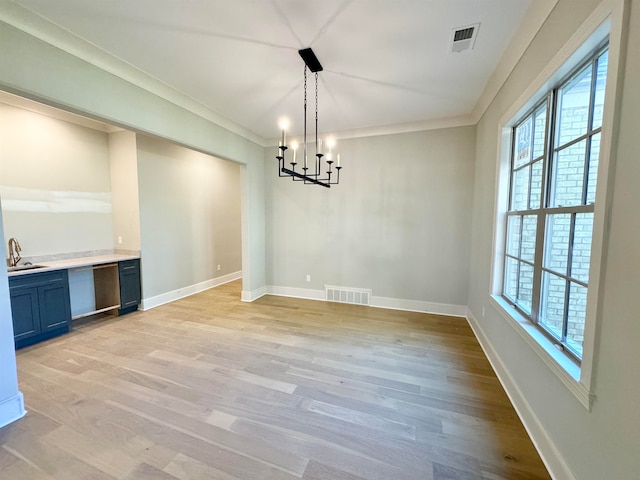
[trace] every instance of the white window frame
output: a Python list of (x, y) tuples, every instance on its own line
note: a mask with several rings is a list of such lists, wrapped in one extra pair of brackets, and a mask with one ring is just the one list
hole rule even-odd
[[(584, 407), (590, 410), (594, 397), (592, 389), (595, 352), (601, 315), (602, 291), (600, 279), (605, 265), (605, 255), (608, 238), (609, 213), (611, 202), (615, 146), (612, 140), (617, 137), (618, 124), (619, 83), (622, 77), (621, 53), (625, 20), (628, 14), (628, 2), (624, 0), (608, 0), (601, 3), (521, 95), (511, 108), (506, 111), (499, 123), (496, 188), (491, 288), (490, 300), (509, 325), (513, 327), (552, 371), (576, 397)], [(502, 297), (506, 234), (506, 221), (511, 169), (512, 133), (514, 125), (570, 73), (609, 37), (609, 53), (601, 143), (595, 206), (592, 244), (582, 362), (578, 364), (572, 356), (556, 348), (555, 343)]]
[[(593, 110), (596, 99), (597, 66), (600, 59), (608, 50), (608, 35), (605, 45), (601, 45), (558, 85), (544, 95), (538, 103), (512, 126), (512, 145), (510, 176), (510, 207), (507, 213), (507, 225), (510, 218), (520, 218), (522, 223), (525, 217), (536, 218), (535, 249), (535, 258), (526, 258), (522, 255), (505, 252), (502, 297), (531, 321), (537, 324), (540, 330), (547, 335), (557, 348), (567, 352), (577, 363), (581, 362), (580, 352), (573, 350), (571, 343), (563, 338), (568, 321), (567, 316), (567, 309), (570, 303), (566, 298), (563, 305), (564, 312), (561, 330), (558, 338), (544, 327), (542, 308), (546, 298), (544, 292), (544, 274), (548, 272), (566, 281), (565, 286), (566, 291), (573, 285), (578, 285), (588, 289), (588, 279), (572, 275), (569, 263), (565, 273), (545, 265), (545, 259), (549, 245), (547, 236), (551, 227), (546, 223), (554, 216), (559, 215), (594, 214), (594, 203), (588, 201), (588, 165), (593, 162), (590, 145), (594, 138), (601, 135), (602, 126), (592, 127)], [(590, 71), (590, 94), (588, 98), (589, 120), (585, 124), (585, 133), (572, 133), (570, 139), (559, 142), (561, 91), (570, 84), (579, 72)], [(581, 202), (564, 206), (556, 205), (552, 198), (554, 173), (558, 167), (558, 152), (567, 150), (580, 143), (587, 161), (580, 190)], [(510, 298), (505, 291), (505, 279), (508, 259), (527, 265), (532, 269), (531, 310), (528, 314), (515, 298)], [(515, 157), (517, 152), (514, 144), (517, 137), (516, 131), (529, 121), (535, 135), (536, 113), (544, 110), (544, 134), (542, 138), (542, 150), (536, 155), (531, 150), (528, 160), (518, 166)], [(535, 162), (540, 164), (540, 186), (537, 190), (538, 206), (529, 205), (534, 191), (527, 192), (527, 206), (520, 208), (514, 206), (515, 199), (513, 191), (516, 184), (515, 175), (516, 171), (530, 170)], [(573, 252), (574, 241), (567, 236), (567, 252), (570, 258)], [(520, 235), (518, 245), (522, 245), (524, 241)], [(504, 235), (509, 236), (508, 225)], [(518, 279), (517, 286), (519, 291), (520, 283)]]

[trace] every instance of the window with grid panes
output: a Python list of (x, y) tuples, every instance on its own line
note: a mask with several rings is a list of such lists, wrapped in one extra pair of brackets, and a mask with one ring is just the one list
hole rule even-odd
[(503, 286), (503, 296), (560, 347), (579, 361), (582, 355), (588, 287), (595, 197), (608, 55), (606, 46), (591, 57), (567, 79), (554, 89), (531, 111), (513, 127), (511, 156), (509, 205), (507, 216)]

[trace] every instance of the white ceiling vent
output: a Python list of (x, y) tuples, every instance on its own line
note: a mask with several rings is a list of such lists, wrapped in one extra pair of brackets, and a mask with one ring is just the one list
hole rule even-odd
[(473, 49), (475, 44), (480, 24), (479, 23), (453, 29), (450, 42), (450, 52), (455, 53)]

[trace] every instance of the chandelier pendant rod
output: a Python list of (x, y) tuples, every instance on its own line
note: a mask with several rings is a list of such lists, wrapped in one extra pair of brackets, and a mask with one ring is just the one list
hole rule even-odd
[(315, 149), (316, 153), (314, 161), (315, 165), (315, 169), (316, 179), (319, 175), (320, 171), (320, 160), (318, 148), (318, 75), (316, 71), (315, 76)]
[(316, 157), (316, 178), (320, 177), (321, 165), (321, 160), (323, 156), (320, 146), (318, 136), (318, 74), (319, 73), (315, 72), (315, 135)]
[(303, 169), (306, 177), (308, 167), (307, 162), (307, 102), (307, 66), (305, 63), (304, 70), (304, 136), (303, 140), (304, 148), (304, 167)]

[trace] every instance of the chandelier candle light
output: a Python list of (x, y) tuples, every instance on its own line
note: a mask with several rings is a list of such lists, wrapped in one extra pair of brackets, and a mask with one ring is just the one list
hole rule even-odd
[[(332, 185), (339, 183), (341, 164), (340, 154), (337, 155), (335, 168), (331, 150), (333, 142), (326, 142), (329, 150), (326, 156), (322, 153), (322, 139), (318, 139), (318, 72), (324, 70), (311, 48), (298, 51), (305, 63), (304, 74), (304, 118), (303, 157), (303, 163), (302, 172), (296, 170), (296, 153), (298, 146), (294, 141), (291, 145), (293, 152), (292, 159), (289, 163), (291, 168), (286, 167), (285, 155), (288, 148), (286, 141), (286, 130), (288, 126), (285, 121), (280, 123), (282, 133), (276, 158), (278, 160), (280, 177), (291, 177), (293, 181), (302, 181), (306, 184), (319, 185), (328, 188)], [(307, 68), (315, 74), (315, 141), (316, 153), (313, 167), (309, 169), (307, 154)], [(323, 168), (328, 168), (323, 174)], [(335, 178), (331, 178), (335, 172)], [(326, 165), (323, 165), (323, 158)], [(326, 173), (326, 177), (321, 176)]]

